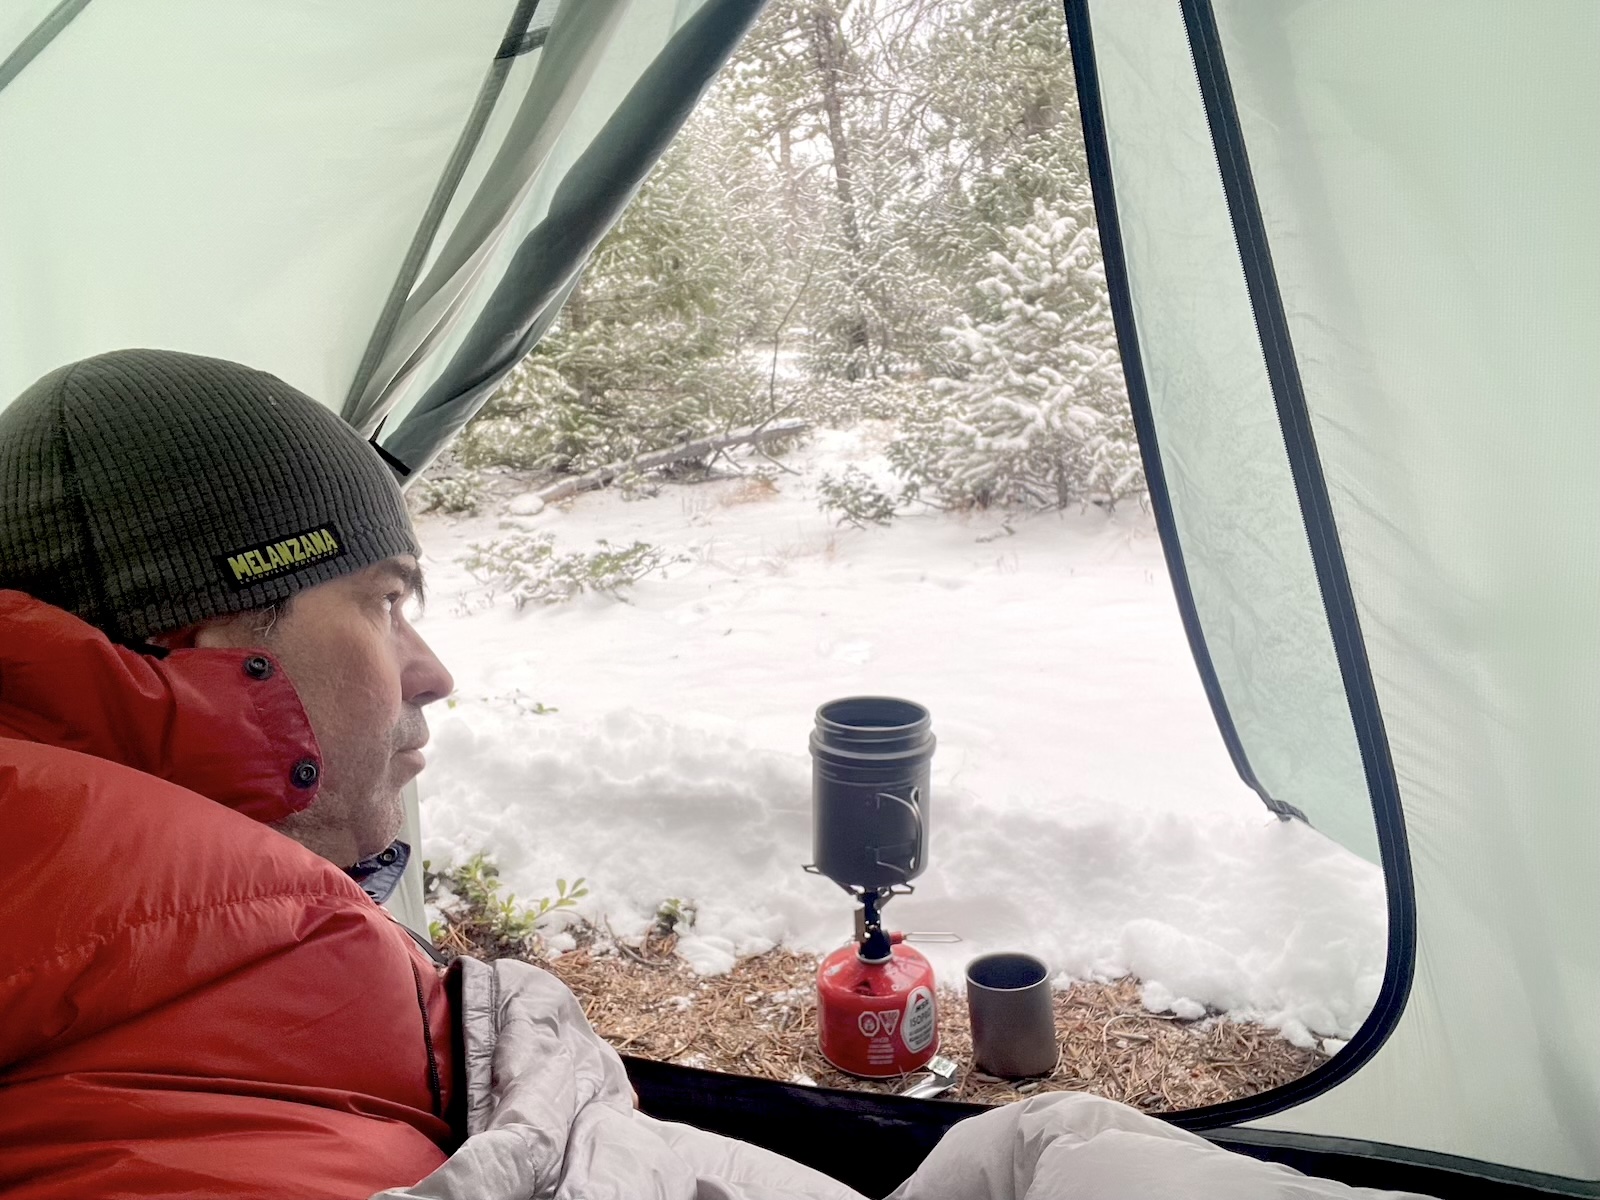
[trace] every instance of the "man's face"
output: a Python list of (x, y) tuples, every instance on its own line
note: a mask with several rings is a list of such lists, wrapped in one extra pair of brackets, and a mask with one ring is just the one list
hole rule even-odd
[(195, 636), (195, 646), (261, 647), (271, 652), (296, 688), (322, 753), (323, 771), (317, 799), (306, 809), (277, 823), (274, 827), (339, 866), (348, 866), (387, 847), (400, 832), (403, 819), (401, 789), (425, 765), (420, 749), (429, 737), (422, 707), (452, 692), (452, 677), (409, 623), (405, 607), (420, 596), (420, 570), (408, 554), (297, 593), (264, 635), (244, 619), (204, 626)]

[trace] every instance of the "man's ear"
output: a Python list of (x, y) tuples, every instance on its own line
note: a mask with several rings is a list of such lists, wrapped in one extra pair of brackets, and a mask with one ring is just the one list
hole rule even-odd
[(169, 650), (196, 648), (242, 648), (261, 645), (277, 614), (249, 611), (209, 619), (179, 630), (149, 636), (146, 641)]
[(149, 635), (145, 640), (151, 644), (170, 650), (194, 648), (197, 638), (203, 626), (196, 625), (175, 631)]

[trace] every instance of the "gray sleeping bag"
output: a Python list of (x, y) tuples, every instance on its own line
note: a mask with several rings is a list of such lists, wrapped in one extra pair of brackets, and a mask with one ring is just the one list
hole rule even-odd
[[(523, 962), (459, 959), (452, 969), (460, 971), (469, 1137), (445, 1165), (412, 1187), (387, 1190), (372, 1200), (865, 1200), (859, 1194), (821, 1173), (760, 1148), (638, 1113), (620, 1056), (590, 1027), (575, 996), (553, 975)], [(1414, 1194), (1351, 1188), (1230, 1153), (1124, 1105), (1079, 1093), (1055, 1093), (998, 1108), (955, 1126), (892, 1200), (1241, 1200), (1403, 1197)]]

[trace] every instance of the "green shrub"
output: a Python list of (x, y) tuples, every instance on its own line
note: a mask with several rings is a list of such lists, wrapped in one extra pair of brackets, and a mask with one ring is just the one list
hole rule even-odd
[(414, 511), (420, 513), (439, 511), (450, 514), (475, 515), (479, 510), (482, 479), (476, 472), (468, 472), (462, 475), (440, 478), (426, 478), (419, 480), (409, 493)]
[(583, 878), (557, 880), (556, 895), (520, 903), (514, 893), (501, 894), (502, 885), (496, 866), (480, 852), (458, 867), (436, 872), (424, 861), (424, 891), (430, 903), (444, 899), (445, 923), (431, 922), (429, 932), (435, 943), (442, 943), (453, 933), (471, 947), (503, 955), (520, 955), (541, 950), (540, 927), (552, 913), (574, 907), (577, 901), (589, 893)]
[(863, 529), (868, 523), (888, 524), (896, 514), (899, 499), (886, 493), (864, 472), (852, 465), (846, 467), (842, 475), (825, 474), (818, 485), (819, 506), (824, 513), (838, 513), (837, 524), (847, 523)]
[(516, 533), (488, 543), (472, 543), (471, 552), (460, 561), (478, 581), (506, 591), (519, 609), (530, 601), (545, 604), (563, 603), (584, 592), (601, 592), (621, 600), (621, 591), (674, 563), (687, 561), (687, 556), (669, 554), (647, 543), (637, 541), (626, 547), (616, 547), (600, 539), (596, 551), (557, 553), (553, 533)]

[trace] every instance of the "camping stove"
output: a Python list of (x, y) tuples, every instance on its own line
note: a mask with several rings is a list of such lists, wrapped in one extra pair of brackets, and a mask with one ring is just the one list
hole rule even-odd
[(831, 953), (820, 965), (817, 976), (819, 1041), (824, 1059), (845, 1072), (869, 1078), (893, 1077), (913, 1072), (924, 1066), (938, 1051), (936, 988), (932, 967), (923, 955), (905, 943), (903, 934), (883, 930), (879, 909), (893, 892), (875, 889), (862, 893), (856, 915), (857, 940)]
[(830, 878), (858, 900), (855, 941), (826, 957), (817, 975), (819, 1039), (823, 1056), (841, 1070), (872, 1079), (917, 1071), (936, 1054), (938, 1047), (934, 976), (929, 962), (899, 935), (882, 929), (881, 908), (894, 894), (912, 891), (911, 880), (924, 870), (928, 832), (929, 770), (935, 743), (928, 711), (919, 704), (891, 697), (857, 696), (829, 702), (818, 709), (810, 743), (813, 760), (813, 864), (806, 869)]

